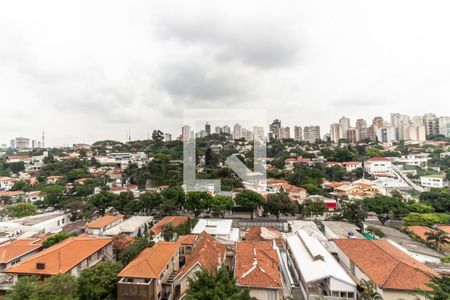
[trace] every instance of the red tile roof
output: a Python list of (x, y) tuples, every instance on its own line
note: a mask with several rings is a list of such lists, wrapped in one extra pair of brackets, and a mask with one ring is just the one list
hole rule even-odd
[(183, 245), (194, 245), (198, 238), (198, 235), (194, 234), (187, 234), (189, 235), (184, 235), (180, 237), (179, 238), (177, 242), (178, 242)]
[(155, 225), (154, 224), (150, 230), (150, 234), (155, 235), (157, 235), (161, 233), (163, 226), (169, 223), (174, 227), (177, 227), (187, 222), (189, 217), (185, 216), (166, 216), (157, 223)]
[[(55, 275), (69, 272), (69, 271), (95, 253), (111, 243), (112, 239), (108, 238), (78, 237), (70, 237), (34, 255), (25, 261), (11, 267), (4, 271), (6, 273), (28, 274), (43, 275)], [(37, 269), (37, 263), (45, 263), (45, 269)]]
[(438, 225), (437, 227), (438, 229), (443, 231), (449, 234), (450, 234), (450, 225)]
[(191, 256), (187, 257), (186, 263), (179, 271), (176, 278), (182, 277), (188, 273), (192, 267), (198, 264), (211, 273), (216, 273), (218, 266), (224, 262), (226, 254), (226, 249), (224, 245), (215, 240), (212, 236), (205, 232), (202, 232), (198, 237), (198, 241), (194, 248)]
[(86, 228), (99, 229), (103, 228), (108, 225), (119, 220), (124, 218), (124, 215), (120, 214), (116, 214), (118, 215), (106, 215), (96, 219), (86, 224)]
[(381, 157), (373, 157), (367, 160), (368, 161), (390, 161), (390, 160), (389, 158)]
[(425, 226), (405, 226), (405, 228), (408, 232), (409, 231), (423, 240), (427, 241), (427, 237), (426, 233), (431, 232), (436, 232), (436, 230), (434, 230)]
[(364, 273), (381, 288), (386, 289), (403, 290), (428, 289), (430, 288), (424, 284), (430, 281), (430, 277), (426, 274), (437, 276), (438, 274), (427, 266), (406, 254), (391, 244), (387, 241), (381, 240), (371, 241), (363, 239), (335, 239), (334, 242), (355, 264)]
[(118, 274), (119, 277), (146, 278), (158, 279), (161, 275), (169, 263), (176, 255), (180, 247), (180, 244), (176, 242), (159, 242), (152, 247), (145, 249)]
[(282, 287), (279, 269), (279, 263), (276, 251), (272, 246), (272, 243), (267, 241), (260, 241), (256, 242), (240, 242), (236, 244), (235, 269), (236, 284), (240, 286), (263, 288), (274, 288), (279, 289)]
[(0, 263), (7, 263), (15, 259), (23, 256), (29, 253), (39, 249), (42, 247), (42, 243), (41, 239), (29, 238), (31, 239), (26, 239), (16, 240), (10, 243), (6, 244), (0, 246)]

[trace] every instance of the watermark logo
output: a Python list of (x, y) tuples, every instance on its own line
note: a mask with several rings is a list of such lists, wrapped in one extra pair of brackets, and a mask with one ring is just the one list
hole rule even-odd
[[(196, 148), (196, 137), (206, 137), (213, 133), (212, 130), (226, 133), (232, 139), (245, 142), (228, 143), (236, 152), (225, 159), (225, 163), (243, 182), (247, 188), (251, 188), (255, 190), (264, 188), (266, 180), (266, 170), (265, 166), (266, 154), (266, 137), (264, 131), (267, 121), (267, 112), (265, 109), (253, 108), (242, 108), (206, 109), (202, 108), (200, 109), (185, 109), (183, 112), (183, 121), (182, 136), (184, 152), (183, 153), (184, 168), (183, 173), (183, 181), (187, 191), (210, 191), (216, 193), (221, 193), (221, 183), (219, 179), (197, 179), (196, 175), (197, 169), (201, 164)], [(239, 152), (248, 152), (253, 153), (253, 169), (248, 168), (238, 157)]]

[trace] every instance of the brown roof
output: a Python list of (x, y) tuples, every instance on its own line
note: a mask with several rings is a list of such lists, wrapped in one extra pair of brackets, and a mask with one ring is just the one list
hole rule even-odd
[(449, 234), (450, 234), (450, 225), (438, 225), (437, 227), (438, 229), (443, 231)]
[(184, 235), (179, 237), (178, 242), (182, 245), (194, 245), (198, 238), (198, 235), (194, 234), (187, 234), (189, 235)]
[(267, 241), (256, 241), (252, 242), (240, 242), (236, 244), (235, 269), (236, 284), (242, 286), (264, 288), (282, 288), (279, 270), (279, 263), (277, 254), (275, 249), (273, 249), (272, 243)]
[(405, 226), (405, 229), (410, 232), (422, 239), (426, 241), (428, 236), (425, 234), (431, 232), (433, 233), (437, 231), (425, 226)]
[(106, 215), (102, 217), (96, 219), (86, 224), (86, 228), (100, 229), (120, 219), (124, 218), (125, 217), (121, 214), (116, 214), (118, 215)]
[[(245, 240), (248, 241), (268, 241), (275, 240), (278, 246), (279, 245), (280, 246), (284, 244), (283, 236), (281, 232), (277, 229), (273, 227), (261, 227), (250, 227), (245, 233)], [(266, 238), (263, 236), (264, 232), (268, 232), (269, 234), (273, 236), (273, 238)]]
[(0, 263), (7, 263), (15, 259), (25, 255), (29, 253), (39, 249), (42, 247), (42, 243), (41, 239), (29, 238), (31, 239), (25, 239), (17, 240), (7, 244), (0, 246)]
[[(6, 273), (31, 274), (42, 275), (54, 275), (68, 272), (87, 258), (111, 243), (112, 239), (108, 238), (78, 237), (71, 237), (46, 249), (36, 254), (22, 263), (13, 266), (4, 271)], [(45, 269), (37, 269), (37, 263), (45, 263)]]
[(198, 240), (196, 246), (194, 247), (192, 255), (186, 259), (186, 264), (178, 271), (177, 277), (184, 276), (194, 265), (198, 264), (211, 273), (215, 273), (219, 264), (223, 263), (226, 254), (226, 250), (225, 246), (217, 241), (210, 235), (204, 231), (198, 236)]
[(160, 278), (161, 274), (165, 269), (167, 265), (176, 254), (180, 247), (180, 244), (176, 242), (159, 242), (152, 247), (145, 249), (118, 274), (119, 277), (147, 278), (151, 278), (155, 279)]
[(427, 266), (411, 257), (400, 250), (387, 241), (381, 240), (371, 241), (363, 239), (335, 239), (334, 242), (358, 267), (364, 273), (381, 288), (386, 289), (402, 290), (429, 289), (425, 284), (430, 281), (429, 274), (437, 276), (438, 274)]
[(21, 195), (25, 194), (24, 191), (20, 190), (16, 190), (18, 191), (6, 191), (0, 192), (0, 197), (12, 197)]
[(166, 216), (157, 223), (150, 229), (150, 233), (153, 235), (157, 235), (161, 233), (163, 226), (169, 223), (174, 227), (177, 227), (187, 222), (188, 218), (187, 216)]

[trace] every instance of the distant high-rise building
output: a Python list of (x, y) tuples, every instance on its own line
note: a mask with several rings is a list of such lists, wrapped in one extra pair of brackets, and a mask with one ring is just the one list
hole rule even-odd
[(258, 126), (254, 126), (253, 129), (253, 137), (255, 141), (263, 141), (265, 140), (264, 131), (264, 127)]
[(10, 147), (11, 149), (15, 149), (16, 148), (15, 144), (15, 140), (13, 138), (10, 142)]
[(363, 119), (358, 119), (356, 122), (356, 129), (358, 130), (359, 138), (358, 136), (359, 141), (363, 141), (367, 139), (368, 139), (368, 131), (367, 122)]
[(241, 133), (241, 138), (243, 138), (247, 141), (252, 141), (253, 139), (253, 132), (245, 128), (242, 128)]
[(377, 140), (377, 132), (376, 134), (377, 127), (373, 125), (370, 125), (367, 130), (367, 135), (368, 139), (372, 142), (376, 142)]
[(14, 148), (17, 149), (25, 149), (30, 148), (30, 140), (29, 138), (21, 137), (16, 137), (14, 141)]
[(392, 127), (381, 128), (377, 128), (377, 130), (376, 132), (378, 141), (384, 143), (396, 141), (396, 131), (395, 127), (390, 126)]
[(294, 126), (294, 139), (299, 142), (303, 140), (302, 127), (298, 126)]
[(383, 128), (384, 126), (384, 121), (382, 117), (378, 116), (379, 117), (375, 117), (372, 122), (372, 125), (377, 128)]
[(227, 125), (223, 126), (223, 129), (222, 129), (224, 133), (229, 134), (231, 134), (231, 128), (228, 126)]
[(280, 130), (280, 139), (290, 139), (291, 137), (290, 131), (290, 127), (282, 127)]
[(169, 142), (167, 141), (172, 141), (172, 135), (169, 133), (165, 133), (164, 136), (164, 141)]
[(219, 126), (216, 126), (215, 129), (215, 133), (219, 134), (223, 132), (223, 128)]
[(408, 138), (407, 136), (408, 128), (410, 124), (410, 117), (406, 115), (404, 115), (397, 113), (391, 113), (391, 126), (395, 128), (396, 130), (396, 139), (399, 140), (407, 140)]
[(275, 119), (269, 127), (270, 132), (273, 139), (280, 139), (281, 121), (282, 120), (276, 119)]
[(408, 140), (421, 142), (426, 141), (426, 131), (425, 126), (421, 125), (412, 125), (408, 127)]
[(234, 126), (233, 131), (233, 139), (238, 139), (242, 138), (242, 127), (241, 125), (236, 123)]
[(205, 125), (205, 129), (206, 135), (210, 135), (211, 133), (211, 125), (207, 122)]
[(436, 115), (431, 113), (427, 114), (426, 113), (423, 117), (424, 123), (426, 130), (426, 135), (428, 136), (432, 135), (436, 135), (440, 134), (440, 129), (441, 127), (440, 122), (440, 118), (436, 117)]
[(191, 134), (191, 130), (189, 125), (186, 125), (182, 126), (181, 142), (182, 141), (187, 141), (192, 137)]
[(348, 143), (352, 144), (356, 144), (359, 140), (359, 134), (357, 129), (355, 128), (349, 128), (347, 131), (347, 139)]
[(321, 136), (320, 131), (320, 126), (305, 126), (304, 129), (304, 139), (305, 141), (310, 143), (314, 143), (320, 140)]
[(351, 128), (350, 119), (346, 117), (343, 116), (339, 121), (339, 123), (341, 126), (342, 134), (343, 138), (346, 138), (347, 134), (347, 130)]
[(339, 140), (343, 138), (343, 136), (342, 125), (338, 123), (335, 123), (330, 126), (330, 140), (334, 143), (339, 143)]

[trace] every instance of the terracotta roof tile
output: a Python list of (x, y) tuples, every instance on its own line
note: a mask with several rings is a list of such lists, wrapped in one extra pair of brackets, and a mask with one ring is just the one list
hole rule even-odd
[(198, 238), (198, 235), (192, 234), (187, 234), (189, 235), (184, 235), (179, 237), (178, 242), (183, 245), (194, 245)]
[(7, 263), (15, 259), (25, 255), (33, 251), (40, 249), (42, 246), (42, 239), (36, 239), (30, 238), (32, 239), (26, 239), (16, 240), (10, 243), (6, 244), (0, 246), (0, 263)]
[(103, 228), (108, 225), (121, 219), (125, 217), (121, 214), (116, 214), (118, 215), (106, 215), (96, 219), (86, 224), (86, 228), (90, 228), (97, 229)]
[(363, 239), (335, 239), (334, 242), (367, 276), (379, 286), (384, 289), (406, 290), (425, 289), (430, 289), (424, 284), (430, 281), (429, 277), (426, 273), (437, 276), (437, 273), (422, 263), (409, 256), (388, 242), (383, 240), (371, 241)]
[(175, 256), (180, 247), (180, 244), (176, 242), (159, 242), (152, 247), (145, 249), (118, 274), (119, 277), (146, 278), (152, 278), (154, 279), (159, 278), (169, 262)]
[[(46, 249), (34, 255), (25, 261), (10, 268), (4, 271), (6, 273), (31, 274), (42, 275), (54, 275), (68, 272), (69, 271), (87, 258), (111, 243), (112, 239), (108, 238), (78, 237), (71, 237)], [(45, 269), (37, 269), (37, 263), (45, 263)]]
[(174, 227), (177, 227), (187, 222), (189, 217), (185, 216), (166, 216), (157, 223), (149, 230), (152, 235), (156, 235), (160, 234), (163, 226), (169, 223)]
[(236, 284), (240, 286), (263, 288), (276, 288), (278, 289), (282, 287), (281, 282), (278, 257), (275, 249), (273, 249), (271, 242), (265, 241), (259, 241), (255, 242), (240, 242), (236, 244), (235, 269)]

